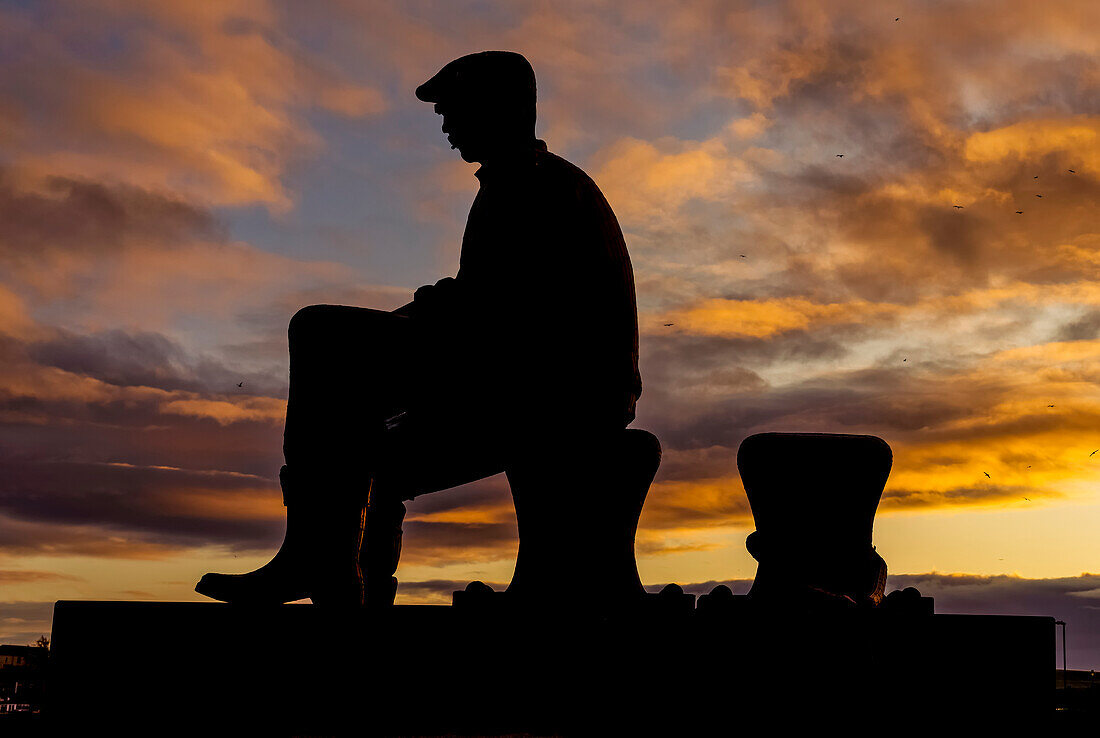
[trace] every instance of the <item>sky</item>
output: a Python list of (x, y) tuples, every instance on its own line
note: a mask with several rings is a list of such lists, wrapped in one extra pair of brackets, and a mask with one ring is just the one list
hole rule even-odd
[[(296, 309), (317, 302), (396, 308), (419, 286), (456, 272), (461, 235), (478, 180), (447, 144), (431, 108), (412, 91), (454, 57), (487, 49), (519, 50), (532, 62), (538, 81), (538, 137), (593, 177), (618, 215), (633, 261), (638, 294), (643, 391), (634, 425), (660, 437), (665, 457), (643, 512), (636, 548), (645, 584), (676, 582), (701, 593), (720, 581), (746, 592), (756, 567), (743, 542), (754, 526), (734, 460), (740, 440), (759, 431), (873, 433), (891, 444), (895, 462), (876, 518), (875, 543), (890, 567), (889, 589), (912, 585), (937, 598), (937, 611), (1041, 614), (1066, 620), (1072, 669), (1100, 666), (1100, 452), (1100, 183), (1100, 5), (1090, 0), (934, 2), (656, 0), (648, 2), (279, 2), (271, 0), (171, 3), (95, 0), (30, 3), (0, 0), (0, 642), (23, 643), (47, 632), (56, 599), (200, 600), (192, 586), (205, 571), (246, 571), (266, 561), (281, 540), (284, 511), (277, 483), (287, 383), (286, 326)], [(505, 480), (496, 477), (413, 501), (407, 521), (398, 603), (441, 603), (470, 579), (507, 583), (517, 547), (515, 518)]]

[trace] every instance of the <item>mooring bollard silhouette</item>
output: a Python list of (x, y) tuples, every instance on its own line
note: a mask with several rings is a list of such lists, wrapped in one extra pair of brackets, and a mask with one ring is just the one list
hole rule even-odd
[[(661, 460), (661, 444), (654, 435), (644, 430), (626, 429), (598, 442), (570, 448), (566, 440), (550, 451), (523, 455), (506, 469), (517, 514), (519, 545), (515, 570), (504, 599), (511, 602), (546, 605), (607, 604), (628, 603), (645, 596), (638, 572), (634, 547), (641, 510)], [(470, 606), (498, 599), (497, 594), (477, 587), (455, 594), (454, 604)], [(582, 592), (568, 592), (580, 582), (589, 583)]]
[(892, 463), (892, 453), (886, 442), (876, 436), (812, 433), (762, 433), (745, 438), (738, 451), (737, 462), (757, 529), (745, 543), (758, 564), (758, 572), (748, 596), (755, 602), (791, 607), (838, 608), (879, 605), (885, 596), (886, 564), (871, 544), (874, 518)]
[(592, 591), (585, 595), (617, 602), (644, 594), (634, 554), (635, 537), (642, 507), (661, 460), (661, 446), (656, 436), (644, 430), (626, 429), (603, 444), (569, 450), (572, 458), (531, 456), (515, 462), (507, 471), (517, 515), (519, 540), (516, 568), (507, 592), (522, 599), (543, 599), (547, 596), (561, 596), (563, 584), (583, 581), (592, 582)]

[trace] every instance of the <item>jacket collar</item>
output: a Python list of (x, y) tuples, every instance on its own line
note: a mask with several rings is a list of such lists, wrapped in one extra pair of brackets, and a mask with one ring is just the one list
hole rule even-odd
[(533, 139), (530, 148), (525, 148), (517, 151), (513, 156), (482, 165), (474, 173), (481, 183), (504, 176), (537, 166), (542, 153), (547, 152), (547, 145), (542, 139)]

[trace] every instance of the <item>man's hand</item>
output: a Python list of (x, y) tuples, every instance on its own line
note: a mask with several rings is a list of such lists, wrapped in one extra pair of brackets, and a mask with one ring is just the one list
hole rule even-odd
[(426, 285), (417, 289), (414, 294), (414, 305), (417, 312), (422, 314), (434, 312), (439, 309), (444, 308), (455, 301), (458, 286), (454, 278), (448, 276), (438, 281), (433, 285)]

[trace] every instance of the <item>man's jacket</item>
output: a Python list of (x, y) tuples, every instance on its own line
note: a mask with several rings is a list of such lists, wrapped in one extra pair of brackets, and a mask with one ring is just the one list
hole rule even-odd
[(459, 273), (440, 292), (430, 313), (442, 339), (470, 371), (462, 381), (474, 400), (494, 412), (517, 413), (533, 418), (549, 415), (606, 418), (625, 425), (632, 420), (641, 385), (638, 363), (637, 309), (633, 273), (622, 231), (612, 210), (596, 184), (578, 167), (547, 151), (543, 141), (534, 141), (531, 149), (509, 161), (486, 164), (474, 173), (482, 183), (470, 211), (462, 243)]

